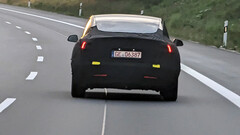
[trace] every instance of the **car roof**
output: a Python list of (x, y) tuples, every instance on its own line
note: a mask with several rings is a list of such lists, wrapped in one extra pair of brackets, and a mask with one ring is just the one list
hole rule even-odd
[(98, 22), (105, 21), (116, 21), (133, 22), (144, 23), (149, 24), (149, 23), (153, 24), (158, 25), (160, 30), (164, 29), (162, 27), (162, 19), (157, 17), (148, 16), (142, 15), (124, 14), (103, 14), (101, 15), (93, 15), (92, 17), (93, 19), (92, 26), (97, 26)]

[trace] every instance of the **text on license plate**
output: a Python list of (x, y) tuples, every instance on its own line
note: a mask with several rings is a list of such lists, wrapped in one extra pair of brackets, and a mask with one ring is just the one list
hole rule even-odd
[(112, 51), (112, 57), (117, 58), (136, 58), (140, 59), (142, 56), (142, 52), (136, 51)]

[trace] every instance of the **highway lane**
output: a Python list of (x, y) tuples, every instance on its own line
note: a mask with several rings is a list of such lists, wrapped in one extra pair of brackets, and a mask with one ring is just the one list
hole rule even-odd
[(187, 41), (184, 41), (185, 45), (183, 48), (179, 48), (181, 53), (182, 58), (182, 62), (187, 65), (208, 77), (221, 84), (239, 95), (240, 95), (240, 69), (239, 71), (240, 65), (240, 55), (239, 53), (231, 52), (215, 48), (216, 47), (210, 47)]
[[(159, 134), (170, 135), (179, 134), (184, 135), (199, 134), (204, 134), (211, 135), (215, 134), (224, 135), (228, 134), (235, 135), (239, 135), (240, 115), (239, 108), (226, 99), (184, 72), (181, 72), (179, 80), (179, 98), (177, 102), (164, 102), (159, 98), (155, 92), (129, 91), (123, 91), (111, 89), (107, 89), (107, 97), (103, 89), (96, 89), (87, 93), (86, 99), (73, 99), (70, 95), (70, 57), (73, 44), (66, 42), (66, 36), (75, 33), (81, 36), (82, 30), (67, 25), (5, 11), (0, 10), (0, 23), (1, 27), (0, 34), (1, 51), (0, 49), (1, 71), (0, 101), (10, 97), (15, 97), (16, 101), (8, 108), (0, 114), (0, 134), (8, 135), (17, 134), (32, 134), (36, 135), (45, 134), (85, 134), (89, 135), (112, 134), (121, 134), (128, 135), (138, 134), (142, 135), (151, 134)], [(201, 64), (203, 61), (214, 64), (212, 61), (219, 61), (219, 58), (212, 57), (213, 53), (222, 53), (231, 57), (238, 57), (234, 54), (216, 49), (212, 50), (208, 47), (194, 44), (186, 41), (186, 46), (180, 48), (183, 63), (191, 67), (205, 75), (211, 77), (215, 69), (209, 70), (210, 68), (206, 65)], [(50, 17), (55, 19), (62, 20), (83, 26), (86, 20), (30, 9), (1, 5), (2, 7), (39, 15)], [(30, 81), (25, 80), (31, 71), (37, 71), (38, 74), (34, 80)], [(220, 83), (225, 81), (216, 73), (216, 81)], [(38, 56), (44, 56), (44, 61), (40, 63), (36, 61)], [(40, 45), (43, 50), (37, 50), (35, 45)], [(32, 37), (36, 37), (39, 42), (33, 42)], [(200, 61), (198, 66), (193, 59), (195, 58)], [(232, 73), (230, 69), (227, 68), (223, 71)], [(29, 35), (25, 33), (26, 30), (32, 33)], [(235, 83), (230, 88), (238, 87)], [(21, 27), (21, 30), (17, 29), (16, 25)], [(6, 21), (12, 22), (10, 26)], [(208, 48), (213, 52), (208, 53)], [(203, 59), (202, 61), (201, 57), (210, 57)], [(105, 115), (105, 125), (103, 121)]]
[[(12, 78), (7, 78), (7, 82), (5, 78), (1, 78), (6, 82), (1, 84), (1, 101), (9, 97), (16, 97), (16, 102), (1, 114), (1, 124), (0, 135), (4, 134), (8, 135), (15, 134), (76, 134), (80, 132), (84, 134), (97, 134), (101, 131), (104, 101), (87, 101), (83, 99), (72, 99), (69, 92), (70, 86), (70, 79), (71, 75), (70, 70), (70, 58), (73, 45), (66, 42), (66, 37), (53, 30), (50, 30), (38, 24), (39, 20), (33, 23), (26, 19), (19, 19), (8, 15), (4, 13), (1, 13), (2, 21), (5, 27), (4, 21), (7, 20), (13, 24), (9, 26), (16, 30), (7, 35), (3, 35), (9, 31), (6, 28), (1, 39), (8, 39), (7, 36), (12, 36), (11, 43), (8, 44), (12, 46), (12, 48), (8, 48), (14, 50), (17, 55), (24, 54), (23, 58), (19, 60), (12, 53), (6, 53), (2, 58), (7, 59), (11, 59), (11, 64), (17, 63), (16, 59), (23, 65), (16, 65), (9, 73), (17, 71), (18, 68), (23, 68), (24, 71), (21, 71), (20, 75), (15, 73), (15, 76), (21, 78), (18, 84), (14, 84), (14, 73)], [(31, 71), (37, 71), (38, 73), (37, 77), (32, 81), (26, 81), (25, 79)], [(19, 48), (13, 48), (20, 43), (23, 47), (27, 44), (22, 43), (20, 39), (26, 37), (29, 43), (28, 49), (17, 47)], [(44, 56), (44, 62), (40, 63), (37, 62), (37, 58), (38, 54)], [(20, 32), (15, 28), (15, 24), (21, 26), (24, 30)], [(9, 72), (4, 72), (8, 65), (1, 65), (4, 73), (6, 74)], [(36, 49), (35, 45), (39, 45), (43, 48), (40, 51)], [(31, 35), (26, 35), (24, 32), (25, 29), (31, 32)], [(10, 40), (1, 41), (1, 44), (7, 44)], [(32, 41), (32, 37), (37, 37), (38, 42)], [(88, 125), (89, 125), (96, 130), (88, 130)], [(9, 52), (5, 48), (4, 52)], [(61, 102), (63, 98), (66, 102)], [(88, 121), (83, 120), (87, 117)], [(13, 39), (18, 36), (20, 38)], [(13, 85), (13, 87), (9, 87), (9, 85)], [(59, 26), (59, 29), (64, 26)]]
[[(10, 89), (17, 89), (16, 85), (17, 86), (19, 86), (23, 83), (21, 81), (25, 75), (30, 71), (26, 69), (29, 67), (29, 63), (34, 63), (32, 58), (28, 56), (31, 56), (35, 54), (34, 48), (29, 47), (32, 46), (31, 42), (31, 38), (29, 37), (20, 30), (19, 30), (12, 24), (10, 25), (5, 22), (2, 18), (0, 18), (1, 30), (0, 29), (1, 44), (0, 49), (1, 51), (0, 56), (0, 60), (1, 64), (0, 73), (1, 89), (4, 89), (3, 93), (1, 93), (0, 96), (1, 98), (4, 94), (5, 96), (4, 92), (6, 92)], [(11, 96), (12, 92), (7, 96)], [(23, 51), (18, 51), (20, 50), (25, 50)]]

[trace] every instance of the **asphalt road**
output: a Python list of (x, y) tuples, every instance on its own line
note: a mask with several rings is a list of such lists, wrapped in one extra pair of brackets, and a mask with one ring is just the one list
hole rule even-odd
[[(113, 89), (96, 89), (87, 92), (86, 98), (75, 99), (70, 96), (71, 75), (70, 64), (71, 52), (74, 44), (66, 41), (67, 36), (71, 34), (82, 35), (83, 29), (62, 22), (66, 22), (80, 26), (84, 26), (87, 20), (36, 10), (4, 5), (0, 5), (0, 117), (0, 135), (240, 135), (240, 108), (235, 104), (224, 96), (220, 94), (208, 86), (186, 71), (182, 71), (179, 80), (179, 97), (177, 102), (164, 102), (158, 95), (158, 93), (150, 91), (128, 91)], [(202, 45), (185, 40), (185, 46), (179, 48), (181, 55), (182, 63), (227, 89), (237, 94), (233, 100), (239, 102), (240, 88), (240, 54), (222, 50), (212, 47)]]

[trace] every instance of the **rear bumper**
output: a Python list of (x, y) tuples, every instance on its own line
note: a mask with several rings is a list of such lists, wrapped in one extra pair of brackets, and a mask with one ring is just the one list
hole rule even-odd
[(135, 89), (154, 90), (158, 91), (163, 90), (168, 87), (175, 84), (178, 80), (180, 69), (180, 64), (168, 64), (170, 63), (161, 64), (160, 68), (153, 68), (152, 65), (154, 63), (131, 63), (107, 62), (103, 62), (97, 66), (92, 65), (91, 61), (82, 62), (78, 62), (72, 61), (72, 65), (73, 81), (80, 84), (84, 87), (89, 88), (112, 88), (131, 89)]

